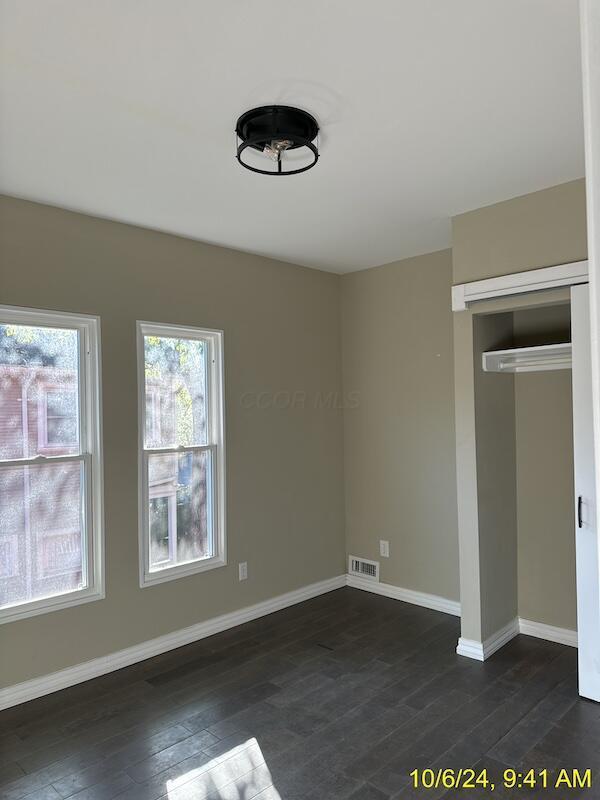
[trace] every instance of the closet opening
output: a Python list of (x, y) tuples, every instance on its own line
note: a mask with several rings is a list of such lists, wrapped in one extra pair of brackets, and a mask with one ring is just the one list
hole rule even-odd
[(600, 701), (600, 588), (596, 506), (588, 285), (579, 283), (566, 292), (531, 295), (484, 304), (455, 317), (457, 425), (457, 461), (461, 579), (461, 637), (456, 651), (461, 655), (485, 661), (519, 632), (577, 647), (579, 695)]
[[(484, 569), (489, 571), (487, 576), (489, 621), (493, 630), (501, 626), (502, 620), (517, 618), (522, 631), (543, 630), (543, 626), (570, 631), (577, 631), (577, 602), (574, 497), (572, 361), (571, 348), (571, 308), (569, 302), (474, 317), (475, 341), (480, 343), (481, 354), (476, 354), (475, 406), (478, 448), (487, 451), (478, 462), (480, 519), (484, 520), (481, 543)], [(485, 535), (486, 526), (495, 525), (490, 537)]]

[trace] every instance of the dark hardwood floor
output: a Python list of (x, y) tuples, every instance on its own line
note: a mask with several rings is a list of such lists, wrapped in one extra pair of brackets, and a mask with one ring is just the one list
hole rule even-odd
[[(454, 617), (351, 589), (341, 589), (161, 656), (0, 713), (0, 796), (5, 799), (152, 800), (163, 798), (170, 800), (325, 800), (339, 798), (378, 800), (394, 797), (490, 797), (490, 790), (413, 790), (408, 773), (417, 767), (486, 767), (493, 773), (507, 768), (591, 768), (600, 770), (600, 706), (578, 699), (576, 688), (576, 650), (520, 635), (483, 665), (455, 655), (460, 622)], [(600, 797), (596, 785), (590, 790), (529, 792), (496, 788), (492, 797)]]

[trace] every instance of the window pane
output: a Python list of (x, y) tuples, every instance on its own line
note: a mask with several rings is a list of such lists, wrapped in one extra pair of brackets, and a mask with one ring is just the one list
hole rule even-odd
[(4, 460), (31, 457), (45, 453), (48, 447), (53, 455), (79, 453), (79, 413), (78, 402), (79, 360), (78, 334), (76, 330), (0, 324), (0, 459)]
[(46, 444), (53, 447), (62, 446), (67, 447), (77, 443), (78, 435), (77, 392), (73, 389), (64, 388), (60, 390), (47, 390), (46, 395)]
[(202, 445), (207, 443), (206, 378), (206, 342), (202, 340), (153, 336), (145, 335), (144, 340), (146, 411), (144, 447), (149, 448)]
[(83, 464), (78, 462), (20, 467), (0, 467), (0, 607), (47, 597), (83, 588), (86, 584), (82, 547), (83, 535)]
[(209, 450), (172, 455), (149, 455), (148, 460), (149, 508), (150, 569), (156, 571), (165, 567), (206, 558), (214, 555), (210, 522), (211, 486), (211, 454)]

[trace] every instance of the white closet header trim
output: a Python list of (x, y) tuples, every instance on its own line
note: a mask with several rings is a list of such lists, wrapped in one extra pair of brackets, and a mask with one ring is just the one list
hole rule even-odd
[(461, 284), (452, 287), (452, 311), (464, 311), (473, 302), (500, 297), (574, 285), (588, 282), (588, 260), (531, 270), (498, 277)]

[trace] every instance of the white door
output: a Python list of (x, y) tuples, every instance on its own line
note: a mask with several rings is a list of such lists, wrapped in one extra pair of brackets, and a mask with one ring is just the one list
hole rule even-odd
[(571, 287), (573, 415), (574, 439), (576, 549), (579, 693), (584, 697), (600, 702), (600, 555), (596, 524), (595, 478), (590, 337), (589, 290), (588, 284)]

